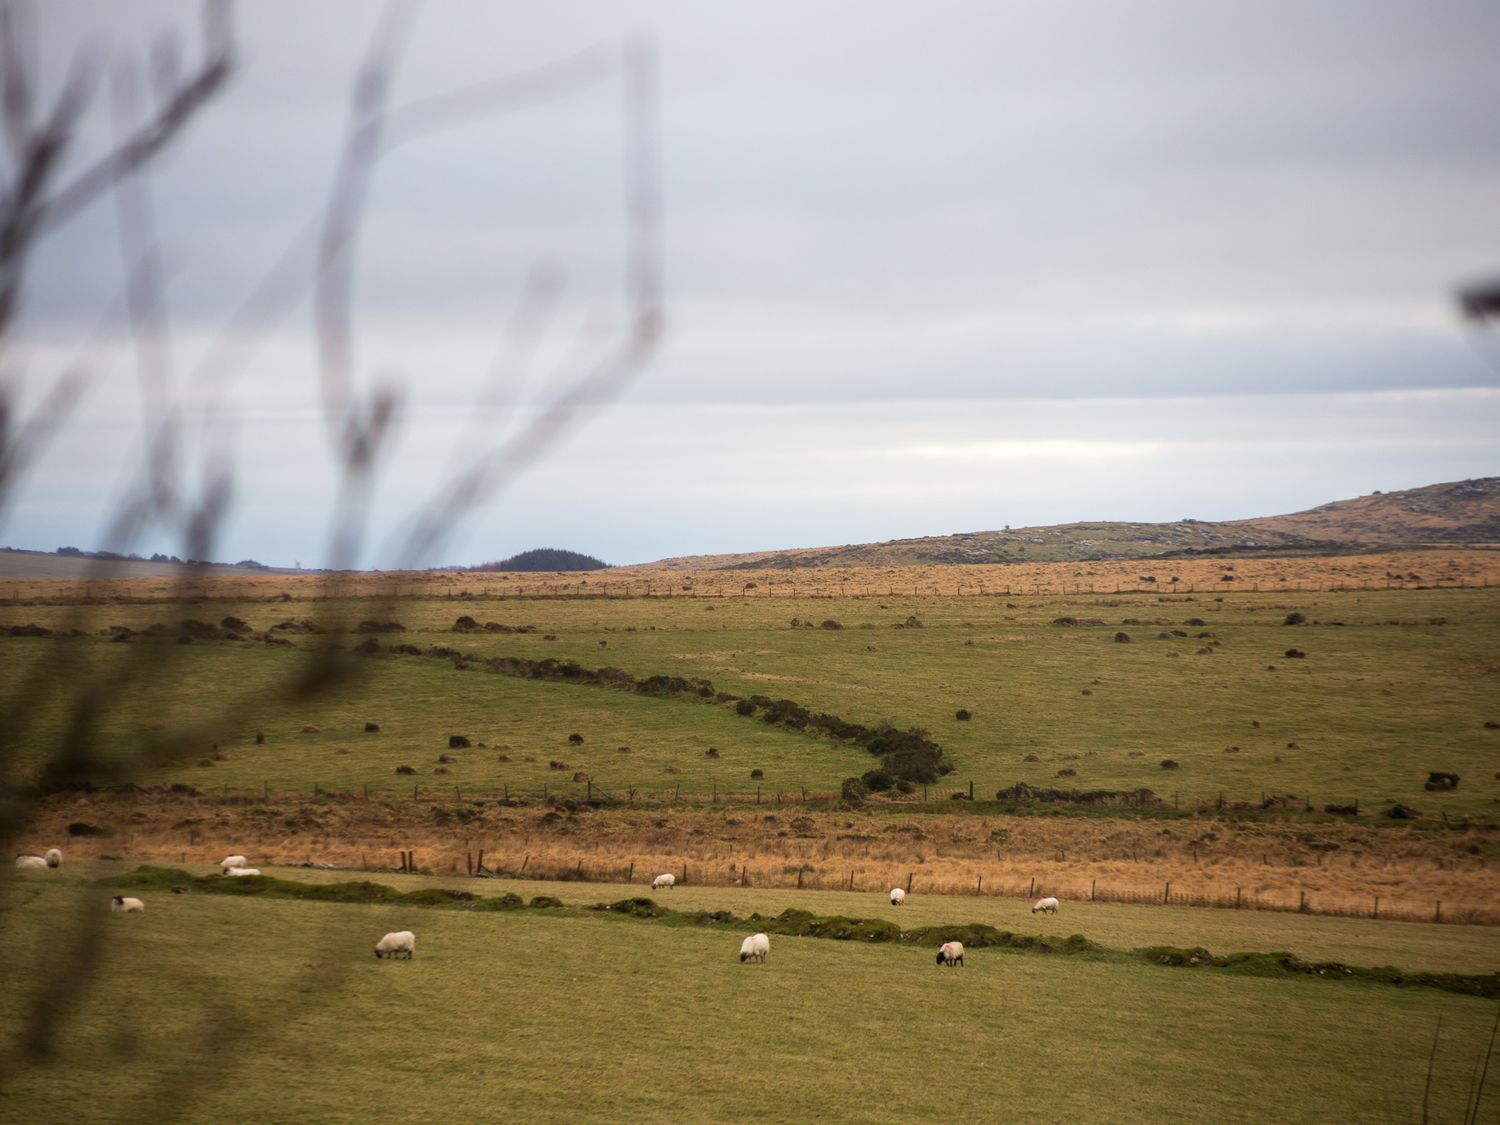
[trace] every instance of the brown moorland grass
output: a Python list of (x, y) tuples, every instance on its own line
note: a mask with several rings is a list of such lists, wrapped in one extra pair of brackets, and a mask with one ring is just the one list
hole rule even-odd
[(118, 602), (202, 599), (289, 602), (333, 596), (431, 597), (466, 599), (541, 597), (710, 597), (976, 596), (1128, 592), (1194, 595), (1341, 588), (1403, 588), (1500, 585), (1500, 551), (1435, 549), (1338, 556), (1108, 560), (1029, 564), (685, 571), (632, 566), (580, 573), (502, 573), (456, 571), (230, 576), (185, 572), (177, 577), (70, 579), (0, 579), (0, 604), (32, 602)]
[(587, 881), (628, 881), (666, 870), (705, 885), (880, 891), (899, 884), (924, 894), (1021, 896), (1052, 894), (1068, 899), (1254, 908), (1500, 925), (1500, 862), (1495, 831), (1471, 827), (1189, 817), (1166, 820), (903, 812), (889, 807), (822, 811), (793, 806), (671, 806), (595, 809), (569, 801), (508, 807), (498, 802), (292, 797), (258, 798), (96, 793), (56, 799), (35, 829), (34, 846), (69, 839), (69, 824), (91, 823), (108, 834), (71, 839), (69, 855), (178, 863), (211, 862), (236, 851), (272, 864), (331, 863), (353, 868), (396, 867), (399, 853), (412, 850), (420, 870), (465, 874), (478, 859), (493, 873)]

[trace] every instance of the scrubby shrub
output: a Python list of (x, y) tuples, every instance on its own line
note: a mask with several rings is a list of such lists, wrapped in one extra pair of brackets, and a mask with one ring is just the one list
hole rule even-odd
[(1191, 627), (1203, 627), (1207, 624), (1203, 619), (1195, 617), (1184, 620), (1184, 624)]
[(568, 738), (569, 743), (573, 745), (580, 745), (585, 741), (581, 734), (575, 732), (570, 734)]
[(583, 771), (578, 771), (573, 774), (572, 781), (579, 783), (590, 781), (590, 777), (588, 773)]
[(889, 772), (883, 769), (873, 769), (862, 775), (860, 780), (869, 792), (886, 792), (894, 787), (896, 780)]
[(853, 802), (863, 801), (868, 794), (867, 788), (860, 778), (850, 777), (842, 780), (840, 792), (842, 800)]
[(737, 714), (741, 716), (749, 716), (755, 713), (755, 705), (746, 699), (741, 699), (736, 703), (735, 708)]
[(1449, 791), (1457, 788), (1460, 780), (1459, 775), (1453, 773), (1441, 771), (1432, 771), (1423, 787), (1428, 791)]
[(107, 831), (105, 828), (85, 822), (73, 822), (68, 824), (67, 829), (68, 835), (76, 837), (85, 837), (106, 835)]
[(764, 773), (763, 769), (757, 768), (750, 771), (750, 778), (753, 780), (760, 780), (764, 778)]
[(1040, 756), (1035, 753), (1029, 753), (1022, 758), (1023, 762), (1030, 763), (1035, 763), (1040, 761)]
[(1160, 768), (1167, 770), (1174, 770), (1180, 768), (1178, 762), (1172, 759), (1163, 759), (1160, 763)]
[(1420, 817), (1419, 811), (1413, 808), (1400, 803), (1396, 803), (1389, 809), (1385, 811), (1384, 815), (1389, 818), (1394, 819), (1416, 819)]
[(533, 908), (560, 908), (564, 905), (562, 901), (554, 896), (541, 895), (535, 897), (531, 900), (529, 905)]
[(1295, 648), (1290, 648), (1284, 652), (1284, 657), (1288, 659), (1301, 659), (1306, 657), (1305, 651)]
[(960, 709), (956, 711), (955, 716), (956, 720), (961, 721), (969, 721), (972, 717), (972, 713), (967, 709)]
[(1292, 611), (1287, 614), (1284, 619), (1283, 624), (1289, 626), (1293, 626), (1301, 624), (1306, 621), (1305, 615), (1297, 611)]
[(1132, 637), (1126, 632), (1121, 631), (1115, 633), (1113, 638), (1116, 643), (1132, 643)]
[(457, 762), (456, 756), (444, 753), (446, 754), (440, 754), (437, 760), (439, 764), (453, 764)]
[(571, 768), (567, 762), (556, 760), (549, 760), (549, 769), (557, 771), (565, 771)]
[(843, 628), (841, 623), (834, 619), (826, 619), (820, 623), (820, 627), (826, 630), (839, 630)]
[(364, 731), (370, 733), (378, 733), (381, 729), (378, 723), (370, 722), (366, 722), (364, 725)]
[(407, 765), (403, 765), (395, 768), (394, 772), (398, 775), (408, 776), (415, 775), (417, 771), (414, 767)]
[(1077, 776), (1077, 770), (1073, 768), (1069, 767), (1061, 769), (1056, 772), (1056, 776), (1065, 778)]
[(714, 747), (710, 747), (705, 752), (706, 756), (713, 759), (716, 759), (720, 757), (720, 751)]
[(448, 745), (450, 749), (465, 748), (471, 747), (470, 741), (466, 736), (460, 735), (450, 735), (448, 738)]

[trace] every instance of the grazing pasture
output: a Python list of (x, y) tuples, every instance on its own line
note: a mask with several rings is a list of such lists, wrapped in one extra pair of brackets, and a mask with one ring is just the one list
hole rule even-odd
[[(6, 1109), (18, 1119), (100, 1121), (150, 1116), (165, 1098), (190, 1121), (455, 1119), (470, 1115), (546, 1121), (684, 1118), (889, 1121), (894, 1108), (910, 1119), (992, 1121), (1000, 1105), (1045, 1105), (1059, 1119), (1129, 1121), (1419, 1121), (1433, 1030), (1442, 1023), (1429, 1107), (1434, 1120), (1458, 1120), (1495, 1016), (1497, 1004), (1427, 989), (1179, 970), (1091, 955), (1053, 956), (988, 949), (968, 950), (962, 971), (937, 972), (931, 949), (782, 937), (764, 971), (746, 972), (737, 964), (738, 932), (553, 910), (495, 913), (199, 895), (153, 895), (143, 916), (108, 915), (106, 893), (65, 875), (8, 897), (8, 960), (21, 970), (61, 954), (50, 935), (66, 929), (81, 892), (103, 912), (104, 961), (81, 1003), (59, 1014), (45, 1060), (12, 1071), (18, 1017), (37, 999), (27, 970), (0, 977), (0, 1031), (7, 1041)], [(376, 961), (369, 949), (382, 932), (411, 928), (420, 950), (411, 962)]]
[[(616, 794), (828, 791), (880, 764), (859, 746), (736, 712), (735, 703), (679, 691), (654, 694), (489, 671), (484, 659), (572, 662), (585, 669), (618, 668), (637, 680), (660, 676), (709, 681), (716, 692), (781, 699), (858, 724), (928, 731), (954, 769), (935, 784), (985, 797), (1015, 784), (1083, 790), (1151, 790), (1169, 802), (1358, 808), (1367, 815), (1401, 802), (1428, 817), (1494, 815), (1499, 798), (1500, 720), (1500, 589), (1375, 590), (1328, 593), (1114, 596), (585, 599), (464, 600), (408, 597), (377, 607), (402, 633), (312, 635), (271, 630), (284, 619), (353, 624), (375, 611), (357, 600), (88, 605), (86, 636), (0, 636), (0, 692), (17, 691), (27, 668), (66, 655), (69, 684), (106, 675), (140, 639), (116, 645), (101, 630), (233, 615), (294, 647), (273, 647), (257, 639), (170, 646), (172, 671), (118, 700), (98, 716), (98, 735), (124, 752), (170, 741), (172, 752), (158, 779), (202, 788), (409, 791), (414, 783), (496, 794), (508, 788), (585, 793), (588, 782)], [(359, 659), (363, 676), (323, 699), (292, 705), (267, 691), (312, 644), (377, 646)], [(66, 727), (63, 696), (42, 694), (13, 766), (23, 772)], [(69, 627), (80, 606), (0, 603), (0, 626)], [(1425, 789), (1432, 772), (1458, 774), (1456, 788)], [(472, 745), (440, 762), (454, 733)], [(459, 616), (473, 616), (480, 630), (454, 633)], [(407, 645), (431, 656), (391, 654), (394, 645)], [(483, 631), (487, 621), (527, 632)]]

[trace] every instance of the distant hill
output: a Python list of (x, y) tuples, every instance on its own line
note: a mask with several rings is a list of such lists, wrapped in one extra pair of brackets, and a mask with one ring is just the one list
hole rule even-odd
[(568, 550), (549, 548), (528, 550), (505, 560), (484, 563), (467, 569), (475, 571), (502, 572), (562, 572), (587, 571), (607, 569), (609, 565), (596, 558)]
[(1329, 555), (1427, 547), (1500, 546), (1500, 476), (1371, 495), (1328, 503), (1303, 512), (1235, 521), (1213, 522), (1188, 519), (1170, 523), (1087, 522), (896, 540), (869, 544), (673, 558), (646, 565), (651, 568), (685, 570), (884, 566), (1075, 561), (1185, 557), (1205, 553), (1228, 555), (1310, 554)]

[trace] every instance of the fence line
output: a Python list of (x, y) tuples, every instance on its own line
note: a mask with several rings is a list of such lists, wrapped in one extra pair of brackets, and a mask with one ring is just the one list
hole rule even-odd
[[(667, 868), (678, 885), (840, 891), (885, 896), (893, 886), (901, 886), (909, 893), (1019, 900), (1028, 904), (1041, 897), (1057, 897), (1065, 904), (1088, 902), (1242, 910), (1449, 924), (1500, 925), (1500, 910), (1490, 905), (1444, 907), (1443, 902), (1420, 903), (1409, 897), (1395, 903), (1387, 896), (1310, 895), (1304, 890), (1278, 896), (1247, 894), (1238, 886), (1233, 894), (1174, 889), (1171, 883), (1101, 885), (1096, 878), (1086, 884), (1032, 879), (1026, 882), (975, 876), (972, 880), (907, 871), (893, 875), (889, 866), (873, 871), (844, 863), (820, 866), (810, 864), (715, 862), (678, 859), (674, 867), (660, 863), (654, 866), (635, 860), (600, 863), (574, 858), (555, 862), (528, 852), (496, 860), (492, 849), (481, 849), (476, 867), (472, 850), (465, 853), (466, 864), (452, 867), (474, 877), (613, 884), (649, 883)], [(401, 851), (395, 870), (426, 873), (414, 860), (414, 851)]]

